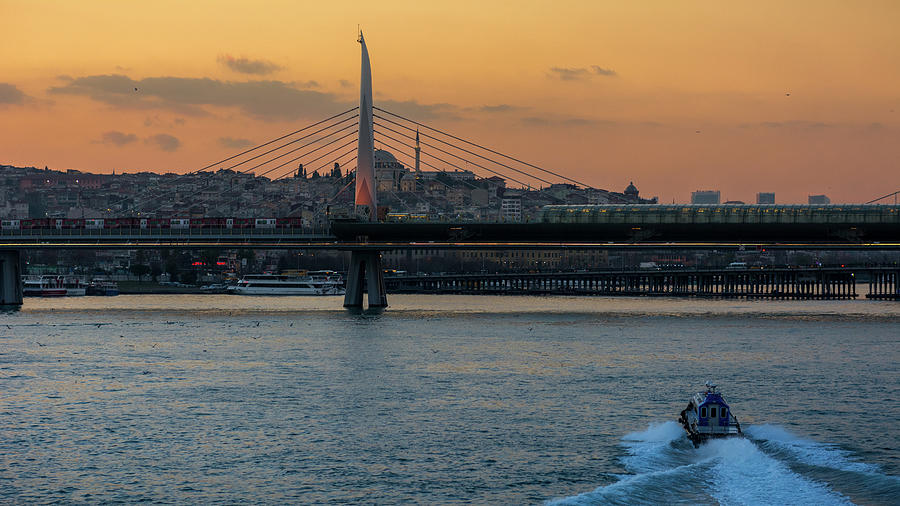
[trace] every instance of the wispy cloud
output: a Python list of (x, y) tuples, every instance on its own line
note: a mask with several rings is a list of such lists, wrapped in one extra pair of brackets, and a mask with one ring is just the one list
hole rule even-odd
[(299, 89), (293, 84), (275, 80), (249, 81), (225, 81), (207, 78), (155, 77), (135, 80), (123, 75), (95, 75), (73, 78), (60, 86), (49, 88), (48, 93), (58, 95), (64, 94), (86, 96), (94, 100), (119, 107), (139, 109), (169, 109), (185, 115), (202, 116), (211, 113), (206, 107), (236, 107), (251, 116), (264, 120), (293, 120), (303, 117), (315, 117), (332, 114), (351, 107), (351, 103), (340, 100), (333, 94), (307, 89)]
[(496, 113), (500, 113), (520, 111), (527, 109), (528, 108), (506, 104), (498, 104), (496, 105), (485, 105), (477, 109), (481, 112)]
[(344, 79), (340, 79), (339, 82), (340, 86), (346, 88), (353, 86), (353, 85), (354, 84), (349, 81)]
[(586, 81), (595, 76), (608, 77), (614, 77), (618, 75), (616, 71), (596, 65), (591, 65), (590, 68), (580, 67), (551, 67), (549, 76), (563, 81)]
[(0, 105), (4, 104), (19, 105), (24, 104), (27, 96), (13, 84), (5, 83), (0, 83)]
[(256, 143), (248, 139), (227, 137), (220, 137), (218, 140), (218, 144), (223, 147), (228, 148), (240, 149), (250, 147)]
[(227, 54), (219, 55), (217, 62), (238, 73), (256, 75), (267, 75), (282, 70), (283, 67), (273, 62), (263, 59), (250, 59), (243, 56), (237, 58)]
[(181, 142), (178, 138), (168, 134), (158, 134), (147, 138), (144, 142), (147, 144), (153, 146), (163, 151), (169, 152), (173, 152), (177, 150), (181, 147)]
[(589, 78), (591, 74), (586, 68), (572, 68), (552, 67), (550, 69), (551, 77), (554, 77), (564, 81), (572, 81), (585, 80)]
[(112, 145), (120, 147), (136, 142), (138, 139), (137, 135), (118, 131), (107, 131), (102, 134), (101, 139), (98, 143)]
[(401, 101), (389, 100), (376, 100), (375, 105), (396, 114), (420, 121), (436, 119), (459, 119), (457, 112), (459, 108), (452, 104), (446, 103), (426, 104), (422, 104), (414, 100)]
[(596, 75), (603, 76), (612, 77), (617, 76), (617, 72), (611, 69), (601, 67), (596, 65), (592, 65), (591, 67), (593, 71)]

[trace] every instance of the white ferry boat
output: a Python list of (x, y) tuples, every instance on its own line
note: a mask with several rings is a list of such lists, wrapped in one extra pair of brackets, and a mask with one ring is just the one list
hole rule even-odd
[(87, 286), (83, 280), (77, 277), (70, 276), (44, 275), (42, 276), (25, 276), (23, 279), (23, 296), (30, 296), (53, 297), (76, 296), (81, 296), (85, 295)]
[(322, 273), (329, 273), (333, 271), (316, 271), (302, 275), (251, 274), (243, 276), (236, 285), (229, 287), (231, 293), (243, 295), (339, 295), (345, 293), (339, 276), (335, 273), (331, 275)]

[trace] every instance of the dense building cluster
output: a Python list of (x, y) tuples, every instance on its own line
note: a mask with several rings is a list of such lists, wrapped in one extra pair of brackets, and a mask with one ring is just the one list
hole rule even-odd
[[(336, 165), (324, 174), (310, 173), (301, 165), (288, 177), (272, 179), (232, 170), (203, 171), (184, 175), (172, 173), (137, 172), (97, 174), (73, 170), (64, 171), (26, 167), (0, 166), (0, 219), (43, 218), (172, 217), (299, 217), (310, 226), (323, 226), (332, 217), (352, 214), (354, 174)], [(657, 201), (641, 199), (633, 183), (622, 193), (565, 184), (555, 184), (541, 188), (508, 187), (503, 177), (479, 178), (472, 170), (428, 171), (405, 167), (388, 151), (380, 150), (375, 152), (375, 166), (379, 205), (388, 219), (400, 220), (412, 216), (451, 220), (526, 221), (534, 218), (542, 206), (552, 204), (650, 203)]]

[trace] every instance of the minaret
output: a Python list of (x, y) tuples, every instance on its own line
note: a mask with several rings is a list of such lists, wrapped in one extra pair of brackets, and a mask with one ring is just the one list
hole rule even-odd
[(418, 176), (420, 170), (420, 145), (419, 132), (417, 127), (416, 133), (415, 154), (415, 170)]

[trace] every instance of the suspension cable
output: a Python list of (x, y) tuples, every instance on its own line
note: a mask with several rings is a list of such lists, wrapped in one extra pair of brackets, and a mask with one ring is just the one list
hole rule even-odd
[[(582, 186), (586, 188), (592, 188), (592, 186), (578, 181), (563, 175), (540, 167), (499, 152), (478, 144), (469, 141), (427, 125), (415, 121), (375, 106), (373, 106), (374, 109), (386, 113), (414, 124), (439, 133), (478, 148), (514, 161), (549, 174), (556, 176), (568, 181)], [(446, 141), (442, 141), (430, 135), (425, 134), (426, 136), (449, 145)], [(487, 159), (486, 157), (470, 152), (471, 154)], [(398, 125), (411, 130), (411, 128), (398, 124)], [(502, 165), (502, 163), (491, 160), (495, 163)], [(457, 147), (457, 149), (466, 150)]]
[[(513, 181), (524, 186), (529, 190), (533, 188), (532, 185), (518, 180), (463, 158), (457, 155), (430, 144), (420, 142), (420, 143), (433, 148), (456, 158), (481, 168), (494, 174)], [(459, 169), (465, 170), (458, 166), (440, 158), (426, 151), (425, 154)], [(412, 137), (380, 124), (377, 124), (377, 126), (411, 139)], [(522, 173), (529, 177), (533, 178), (546, 183), (551, 184), (553, 183), (520, 171), (516, 171)], [(406, 146), (414, 149), (414, 147), (387, 135), (382, 133), (386, 137), (390, 138)]]

